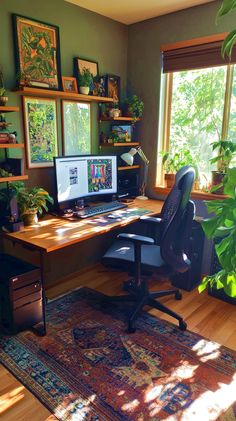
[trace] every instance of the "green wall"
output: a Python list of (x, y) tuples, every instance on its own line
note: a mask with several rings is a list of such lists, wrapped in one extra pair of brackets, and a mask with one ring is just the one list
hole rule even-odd
[[(127, 70), (128, 28), (124, 25), (102, 16), (61, 0), (1, 0), (0, 11), (0, 63), (3, 69), (6, 87), (10, 92), (8, 93), (10, 105), (20, 105), (21, 101), (19, 96), (11, 92), (16, 86), (12, 27), (11, 14), (14, 13), (57, 25), (60, 30), (61, 64), (62, 75), (69, 76), (73, 76), (73, 57), (77, 57), (87, 58), (98, 62), (100, 74), (108, 73), (119, 75), (121, 79), (122, 90), (124, 96), (126, 84)], [(32, 169), (28, 171), (29, 177), (29, 184), (34, 185), (40, 185), (47, 189), (53, 194), (53, 169)], [(98, 132), (97, 105), (92, 104), (92, 153), (98, 152)], [(23, 142), (23, 128), (22, 113), (18, 114), (9, 114), (7, 118), (15, 124), (11, 127), (19, 133), (19, 139)], [(61, 135), (60, 112), (60, 105), (58, 100), (58, 128), (60, 152), (61, 152)]]
[(231, 30), (236, 27), (235, 12), (222, 19), (216, 27), (215, 21), (216, 13), (221, 2), (215, 0), (214, 2), (180, 11), (132, 25), (129, 28), (128, 59), (128, 90), (136, 93), (141, 96), (145, 104), (144, 114), (139, 134), (142, 142), (143, 148), (150, 160), (149, 185), (149, 193), (151, 196), (151, 187), (155, 185), (156, 171), (156, 164), (158, 141), (158, 123), (160, 95), (161, 71), (161, 62), (160, 45), (219, 33)]

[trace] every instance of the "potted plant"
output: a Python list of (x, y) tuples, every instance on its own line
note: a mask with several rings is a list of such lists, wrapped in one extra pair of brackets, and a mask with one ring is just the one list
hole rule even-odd
[(221, 267), (222, 269), (213, 275), (205, 276), (199, 286), (199, 292), (204, 291), (209, 286), (210, 288), (223, 289), (226, 294), (230, 297), (236, 297), (236, 214), (236, 167), (232, 168), (229, 168), (223, 180), (224, 193), (227, 197), (219, 200), (215, 200), (206, 202), (209, 213), (214, 212), (215, 216), (209, 219), (205, 219), (202, 223), (203, 230), (209, 239), (221, 239), (215, 246), (215, 250)]
[(5, 95), (6, 90), (4, 86), (4, 81), (2, 69), (0, 67), (0, 105), (5, 106), (8, 100), (8, 97), (6, 96)]
[(177, 145), (173, 145), (173, 149), (169, 152), (162, 153), (162, 162), (165, 173), (165, 179), (167, 188), (172, 188), (174, 184), (175, 180), (175, 175), (178, 170), (182, 167), (186, 165), (191, 165), (195, 169), (196, 175), (196, 180), (199, 180), (199, 175), (198, 168), (196, 162), (198, 158), (194, 159), (190, 151), (186, 145), (177, 148)]
[(139, 118), (143, 117), (142, 116), (144, 107), (144, 102), (136, 95), (132, 95), (125, 100), (126, 108), (127, 108), (126, 112), (127, 116), (129, 116), (133, 117), (135, 123)]
[(88, 95), (90, 90), (90, 87), (93, 82), (93, 76), (89, 69), (87, 68), (83, 68), (81, 72), (80, 72), (78, 76), (79, 90), (80, 93)]
[(236, 144), (231, 141), (223, 140), (211, 143), (213, 150), (218, 150), (217, 156), (211, 159), (210, 162), (218, 164), (218, 168), (216, 171), (212, 171), (212, 186), (211, 193), (223, 194), (223, 179), (228, 169), (230, 164), (236, 153)]
[(23, 183), (14, 183), (12, 186), (16, 196), (20, 214), (25, 225), (35, 225), (38, 221), (38, 212), (41, 216), (43, 209), (48, 211), (47, 202), (53, 204), (53, 198), (49, 195), (47, 191), (39, 187), (29, 188), (25, 187)]

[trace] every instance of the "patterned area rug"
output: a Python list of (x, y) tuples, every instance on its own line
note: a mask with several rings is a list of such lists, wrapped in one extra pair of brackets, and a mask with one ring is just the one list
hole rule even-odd
[(145, 313), (140, 316), (135, 334), (129, 335), (125, 334), (125, 315), (120, 306), (102, 308), (101, 301), (102, 295), (87, 288), (83, 288), (49, 303), (47, 307), (48, 335), (41, 338), (28, 331), (13, 337), (0, 337), (0, 361), (60, 420), (112, 421), (125, 420), (209, 421), (217, 419), (231, 421), (236, 419), (236, 354), (232, 351), (188, 331), (182, 332), (175, 326)]

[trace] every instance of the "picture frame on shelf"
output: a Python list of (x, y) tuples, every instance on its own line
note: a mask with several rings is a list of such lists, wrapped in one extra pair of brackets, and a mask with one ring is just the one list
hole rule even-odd
[(31, 97), (23, 96), (22, 100), (23, 102), (24, 124), (24, 129), (26, 149), (27, 163), (27, 168), (34, 168), (53, 167), (53, 157), (58, 155), (58, 143), (57, 120), (57, 108), (56, 99), (50, 98)]
[(106, 96), (110, 98), (113, 98), (113, 100), (115, 103), (119, 103), (120, 101), (120, 77), (116, 75), (112, 75), (108, 74), (105, 76), (106, 84)]
[(91, 74), (93, 78), (93, 82), (91, 84), (89, 88), (89, 93), (93, 95), (95, 95), (94, 92), (95, 87), (94, 80), (95, 82), (98, 78), (99, 74), (98, 66), (98, 62), (82, 58), (76, 57), (74, 59), (74, 74), (78, 82), (79, 74), (81, 74), (86, 69), (88, 69)]
[(116, 124), (111, 126), (112, 133), (116, 134), (120, 140), (121, 144), (122, 142), (126, 142), (128, 143), (132, 141), (132, 125), (126, 124), (127, 125), (121, 124), (121, 125)]
[(73, 93), (78, 93), (77, 82), (75, 77), (66, 77), (62, 76), (62, 87), (64, 92)]
[(93, 95), (97, 95), (101, 97), (105, 97), (106, 95), (106, 77), (104, 76), (99, 76), (95, 79), (94, 84)]
[(26, 17), (13, 14), (13, 25), (16, 67), (17, 77), (19, 86), (27, 86), (55, 90), (61, 90), (61, 75), (60, 50), (59, 29), (57, 26)]
[(91, 108), (90, 103), (86, 102), (66, 100), (62, 100), (61, 108), (62, 122), (63, 155), (67, 156), (72, 155), (78, 155), (91, 154)]

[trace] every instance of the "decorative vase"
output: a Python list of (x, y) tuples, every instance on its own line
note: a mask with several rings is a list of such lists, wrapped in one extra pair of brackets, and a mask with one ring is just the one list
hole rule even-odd
[(165, 174), (166, 187), (168, 188), (172, 188), (174, 184), (175, 180), (175, 174)]
[(31, 210), (33, 211), (28, 211), (28, 213), (23, 214), (22, 217), (23, 221), (25, 226), (31, 226), (37, 224), (38, 224), (38, 219), (37, 210)]
[(109, 116), (112, 118), (116, 118), (120, 116), (120, 110), (117, 108), (111, 108), (109, 111)]
[[(225, 175), (225, 173), (222, 173), (218, 171), (212, 171), (212, 187), (221, 184)], [(216, 194), (224, 194), (224, 190), (223, 186), (211, 193)]]
[(1, 96), (0, 99), (0, 104), (1, 106), (5, 106), (8, 101), (8, 97), (6, 96)]
[(79, 92), (82, 94), (87, 95), (89, 94), (89, 87), (85, 86), (80, 86), (79, 88)]

